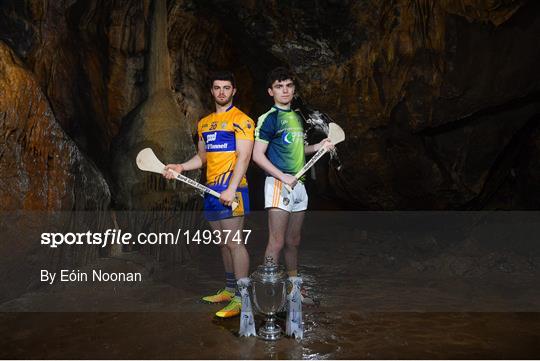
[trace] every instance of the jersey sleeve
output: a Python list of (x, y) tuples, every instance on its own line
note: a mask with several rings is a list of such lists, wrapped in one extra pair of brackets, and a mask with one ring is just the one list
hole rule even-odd
[(264, 142), (265, 143), (269, 143), (274, 137), (276, 132), (275, 119), (274, 113), (267, 113), (258, 118), (258, 124), (255, 130), (255, 140)]
[(202, 119), (198, 122), (197, 129), (198, 139), (199, 141), (203, 141), (202, 129), (202, 125), (203, 121)]
[(254, 121), (250, 118), (244, 115), (244, 116), (236, 118), (233, 124), (236, 139), (241, 139), (253, 141), (254, 139), (254, 134), (255, 126)]

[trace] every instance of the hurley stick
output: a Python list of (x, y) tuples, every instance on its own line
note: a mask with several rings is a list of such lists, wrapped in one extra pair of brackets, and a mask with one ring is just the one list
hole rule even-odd
[[(138, 168), (144, 171), (148, 171), (160, 174), (164, 174), (163, 173), (165, 169), (165, 165), (160, 161), (154, 153), (151, 148), (145, 148), (139, 152), (136, 158), (136, 161)], [(176, 172), (172, 170), (168, 170), (172, 172), (176, 179), (189, 185), (206, 193), (208, 193), (215, 197), (220, 198), (220, 193), (213, 190), (206, 186), (195, 181), (190, 178)], [(239, 202), (233, 201), (231, 206), (233, 211), (235, 210)]]
[[(341, 142), (345, 140), (345, 134), (342, 128), (335, 123), (329, 123), (329, 132), (328, 137), (333, 145), (336, 145)], [(298, 179), (318, 161), (322, 156), (328, 152), (328, 149), (325, 145), (318, 150), (315, 154), (304, 166), (300, 171), (295, 174), (295, 178)], [(287, 184), (283, 186), (290, 192), (292, 192), (292, 188)]]

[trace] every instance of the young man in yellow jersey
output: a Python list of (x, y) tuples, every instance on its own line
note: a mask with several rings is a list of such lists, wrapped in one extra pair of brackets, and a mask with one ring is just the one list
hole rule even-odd
[[(217, 317), (227, 318), (239, 315), (241, 310), (241, 300), (237, 285), (238, 281), (247, 282), (249, 267), (249, 258), (244, 242), (233, 241), (233, 235), (242, 233), (245, 214), (249, 213), (249, 196), (245, 174), (249, 164), (254, 140), (254, 121), (232, 104), (236, 89), (235, 79), (232, 73), (223, 71), (214, 73), (210, 80), (212, 94), (215, 105), (215, 112), (200, 120), (198, 124), (198, 153), (188, 161), (180, 164), (167, 164), (164, 176), (170, 179), (174, 177), (169, 169), (179, 172), (201, 168), (205, 163), (207, 167), (207, 186), (220, 193), (219, 199), (210, 195), (205, 194), (204, 207), (205, 215), (212, 228), (221, 232), (221, 251), (226, 277), (226, 287), (214, 295), (203, 297), (204, 301), (213, 303), (230, 302), (227, 306), (216, 313)], [(233, 201), (238, 201), (238, 206), (233, 212), (231, 205)], [(226, 234), (230, 235), (225, 243)]]

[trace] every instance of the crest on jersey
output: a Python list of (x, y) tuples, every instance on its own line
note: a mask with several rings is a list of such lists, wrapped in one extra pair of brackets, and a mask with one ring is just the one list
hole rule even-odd
[(289, 144), (291, 144), (293, 141), (293, 135), (291, 133), (287, 132), (283, 132), (281, 137), (284, 143)]

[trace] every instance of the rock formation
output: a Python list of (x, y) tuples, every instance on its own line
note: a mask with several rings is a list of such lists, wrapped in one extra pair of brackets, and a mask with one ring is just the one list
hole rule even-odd
[[(233, 5), (217, 1), (199, 6), (195, 12), (202, 18), (222, 26), (219, 32), (224, 48), (234, 45), (237, 55), (243, 59), (258, 87), (264, 87), (259, 75), (278, 63), (290, 65), (299, 75), (301, 93), (304, 101), (327, 113), (344, 127), (349, 137), (341, 147), (343, 166), (341, 172), (331, 172), (330, 179), (339, 196), (356, 208), (381, 209), (441, 209), (499, 207), (516, 207), (514, 200), (501, 206), (496, 193), (511, 175), (521, 148), (531, 134), (526, 132), (538, 112), (540, 79), (530, 73), (538, 59), (540, 7), (535, 1), (444, 1), (416, 0), (383, 2), (369, 1), (325, 1), (314, 4), (236, 1)], [(254, 87), (255, 104), (263, 104), (266, 100)]]
[[(82, 153), (75, 143), (64, 131), (58, 122), (47, 98), (34, 75), (4, 42), (0, 41), (0, 208), (2, 214), (0, 218), (0, 256), (2, 260), (0, 270), (0, 301), (16, 296), (38, 285), (39, 271), (45, 267), (53, 269), (62, 265), (74, 266), (87, 263), (97, 257), (97, 247), (83, 247), (62, 252), (57, 252), (39, 244), (40, 232), (65, 231), (61, 227), (72, 222), (83, 228), (89, 224), (77, 217), (85, 212), (57, 212), (62, 211), (81, 211), (92, 210), (102, 212), (109, 207), (110, 199), (109, 188), (104, 178), (93, 162)], [(87, 217), (86, 221), (97, 221), (98, 217)], [(55, 219), (55, 223), (49, 221)]]
[(0, 132), (1, 136), (0, 151), (0, 210), (67, 210), (104, 209), (108, 208), (110, 197), (108, 185), (96, 166), (84, 156), (58, 123), (46, 97), (34, 76), (4, 42), (0, 41)]
[[(335, 0), (296, 2), (236, 0), (228, 2), (214, 1), (168, 0), (168, 45), (173, 98), (177, 105), (185, 126), (193, 135), (197, 119), (211, 110), (205, 78), (212, 68), (230, 68), (236, 73), (239, 85), (237, 104), (255, 119), (271, 104), (264, 88), (265, 73), (276, 65), (289, 65), (298, 73), (303, 101), (328, 114), (345, 128), (348, 139), (340, 147), (342, 166), (340, 171), (330, 168), (328, 176), (332, 196), (340, 198), (342, 206), (358, 209), (432, 209), (537, 208), (540, 203), (538, 152), (538, 111), (540, 79), (534, 70), (540, 59), (540, 4), (533, 0), (425, 0), (363, 1)], [(122, 119), (132, 123), (135, 108), (148, 96), (144, 75), (151, 50), (148, 40), (151, 4), (149, 0), (124, 2), (90, 1), (60, 2), (26, 0), (4, 2), (0, 7), (0, 38), (8, 44), (37, 79), (60, 125), (99, 166), (108, 179), (111, 175), (111, 141), (120, 134)], [(175, 155), (159, 154), (167, 161), (180, 160)]]
[[(169, 59), (167, 45), (167, 12), (165, 0), (155, 0), (153, 8), (150, 47), (147, 70), (148, 80), (148, 98), (124, 119), (126, 126), (121, 131), (116, 144), (112, 171), (115, 177), (116, 189), (116, 200), (118, 207), (126, 209), (165, 209), (178, 207), (178, 195), (181, 201), (187, 202), (189, 194), (193, 198), (194, 190), (185, 184), (164, 180), (161, 176), (140, 171), (136, 166), (135, 159), (138, 152), (147, 147), (152, 148), (160, 160), (165, 163), (177, 163), (188, 159), (196, 153), (189, 126), (174, 99), (170, 84)], [(176, 188), (180, 188), (180, 192), (176, 192)]]

